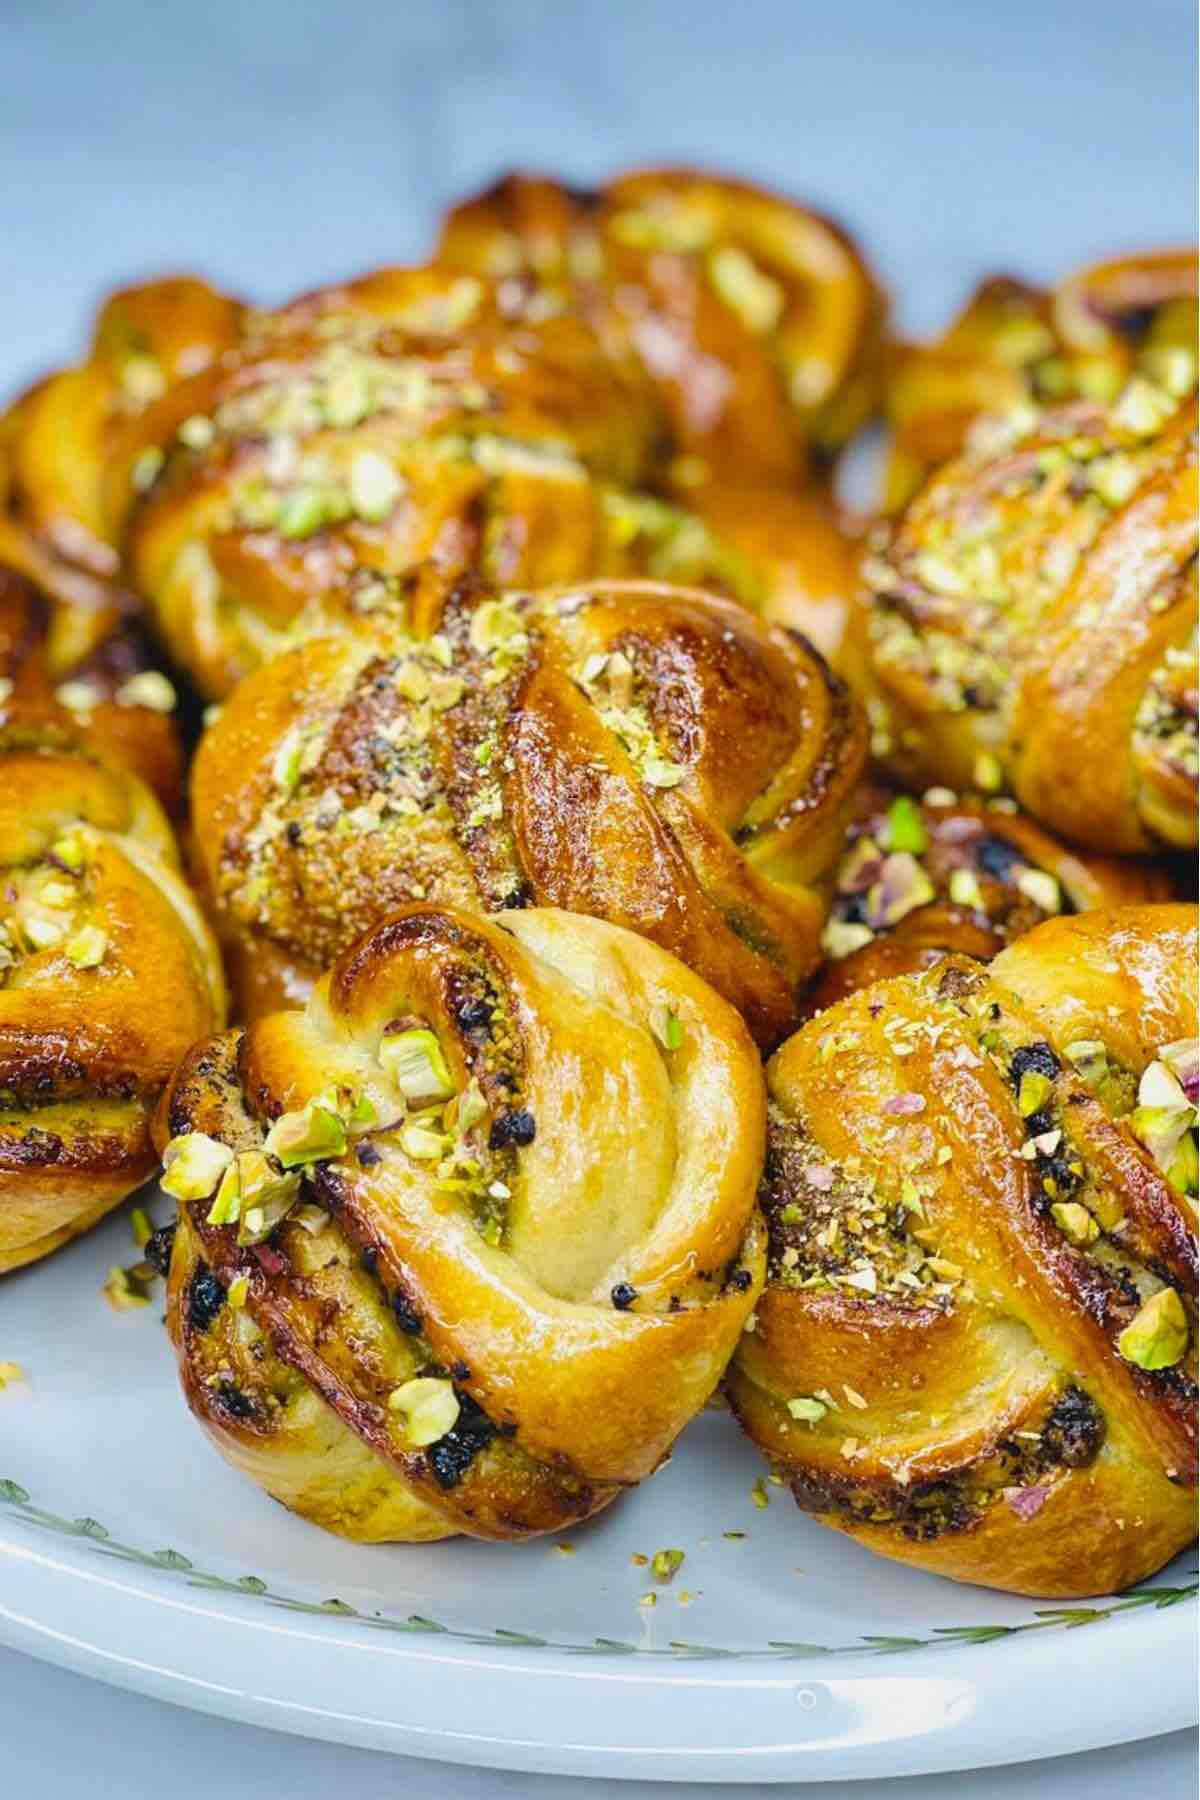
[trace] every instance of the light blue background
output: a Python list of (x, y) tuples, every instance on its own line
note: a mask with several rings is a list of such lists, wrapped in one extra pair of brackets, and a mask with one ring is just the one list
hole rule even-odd
[(1190, 238), (1194, 228), (1194, 9), (1183, 0), (1009, 0), (988, 7), (970, 0), (688, 0), (514, 0), (495, 6), (452, 0), (334, 6), (327, 0), (247, 0), (246, 5), (0, 0), (0, 387), (75, 351), (95, 296), (114, 283), (171, 266), (193, 266), (254, 297), (269, 298), (373, 262), (419, 258), (443, 203), (513, 163), (546, 164), (584, 181), (635, 159), (685, 158), (738, 169), (814, 199), (857, 229), (891, 284), (905, 325), (933, 326), (978, 274), (1001, 267), (1048, 277), (1100, 252)]
[[(1009, 0), (985, 7), (970, 0), (730, 0), (669, 5), (660, 0), (512, 0), (502, 7), (434, 0), (368, 7), (317, 0), (248, 0), (244, 5), (0, 0), (0, 393), (79, 349), (95, 299), (116, 282), (187, 266), (261, 300), (376, 262), (419, 258), (445, 201), (515, 163), (549, 166), (585, 182), (634, 160), (693, 159), (765, 179), (834, 211), (857, 230), (890, 284), (905, 326), (932, 329), (982, 273), (1003, 268), (1047, 279), (1090, 257), (1140, 245), (1189, 240), (1195, 232), (1194, 10), (1187, 0)], [(599, 1786), (460, 1773), (294, 1741), (187, 1715), (0, 1654), (0, 1791), (46, 1800), (120, 1791), (138, 1800), (169, 1787), (174, 1800), (313, 1794), (479, 1796), (599, 1794)], [(953, 1793), (976, 1800), (1150, 1792), (1165, 1800), (1195, 1793), (1194, 1741), (1185, 1733), (1157, 1745), (958, 1781), (904, 1783), (888, 1800)], [(836, 1790), (856, 1800), (881, 1800), (875, 1783)]]

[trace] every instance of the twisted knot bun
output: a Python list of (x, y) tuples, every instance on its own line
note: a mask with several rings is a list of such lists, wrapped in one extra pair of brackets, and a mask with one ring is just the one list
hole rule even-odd
[(41, 381), (18, 401), (0, 427), (1, 553), (60, 601), (92, 610), (120, 601), (113, 590), (121, 575), (119, 517), (114, 515), (109, 490), (109, 465), (122, 457), (129, 432), (142, 413), (175, 384), (211, 365), (239, 340), (244, 315), (241, 306), (193, 277), (170, 277), (114, 293), (99, 312), (86, 362)]
[(0, 563), (0, 680), (5, 684), (0, 731), (9, 750), (24, 742), (36, 748), (61, 748), (122, 769), (146, 782), (170, 816), (182, 811), (183, 756), (173, 714), (177, 699), (172, 685), (155, 666), (149, 645), (135, 623), (110, 613), (58, 603), (16, 571)]
[(576, 1523), (652, 1472), (716, 1384), (762, 1284), (763, 1241), (754, 1199), (764, 1140), (763, 1102), (757, 1056), (736, 1014), (673, 958), (627, 931), (552, 910), (514, 914), (499, 922), (423, 906), (385, 920), (343, 956), (302, 1012), (278, 1014), (195, 1049), (179, 1069), (163, 1112), (167, 1187), (182, 1197), (169, 1281), (168, 1320), (189, 1404), (224, 1454), (284, 1503), (325, 1528), (359, 1539), (516, 1538)]
[(102, 654), (57, 690), (75, 709), (56, 698), (44, 643), (49, 609), (21, 578), (0, 571), (0, 1273), (48, 1253), (91, 1224), (150, 1176), (157, 1165), (148, 1127), (163, 1086), (185, 1048), (222, 1019), (223, 982), (217, 949), (178, 867), (176, 846), (163, 811), (136, 770), (169, 786), (178, 756), (163, 715), (138, 703), (145, 673), (111, 684), (125, 653)]
[(408, 586), (409, 609), (388, 629), (379, 613), (370, 632), (318, 635), (243, 683), (203, 741), (194, 766), (193, 795), (200, 858), (249, 1012), (299, 994), (335, 954), (385, 911), (416, 897), (481, 910), (555, 904), (632, 928), (678, 955), (740, 1010), (759, 1043), (774, 1043), (796, 1022), (796, 994), (817, 965), (824, 904), (816, 888), (835, 853), (866, 750), (860, 710), (805, 642), (711, 596), (644, 583), (599, 583), (541, 594), (503, 595), (465, 581), (448, 589), (427, 571)]
[(640, 380), (625, 377), (578, 318), (507, 321), (485, 282), (444, 271), (390, 270), (306, 298), (276, 315), (259, 315), (239, 348), (193, 380), (177, 384), (142, 415), (113, 474), (114, 510), (127, 509), (123, 532), (131, 579), (149, 601), (167, 645), (209, 696), (219, 697), (279, 648), (305, 604), (339, 591), (360, 611), (376, 603), (394, 579), (428, 557), (449, 574), (475, 569), (506, 585), (545, 584), (597, 573), (638, 574), (699, 581), (754, 598), (754, 575), (693, 516), (634, 488), (654, 473), (660, 423), (655, 400)]
[(1193, 907), (1151, 905), (1049, 920), (1004, 950), (987, 969), (953, 956), (924, 973), (885, 981), (834, 1006), (795, 1035), (768, 1064), (769, 1146), (761, 1199), (771, 1236), (768, 1285), (730, 1373), (731, 1400), (746, 1430), (790, 1481), (800, 1506), (880, 1552), (947, 1575), (1022, 1592), (1068, 1596), (1117, 1590), (1157, 1569), (1195, 1536), (1196, 911)]
[(834, 878), (835, 894), (822, 944), (831, 959), (806, 997), (806, 1012), (814, 1013), (881, 978), (927, 968), (951, 950), (986, 961), (1046, 917), (1141, 901), (1166, 901), (1173, 897), (1170, 874), (1162, 865), (1072, 851), (1008, 803), (990, 804), (976, 795), (955, 796), (949, 789), (929, 789), (920, 800), (870, 785), (864, 791)]
[(626, 173), (596, 192), (581, 192), (544, 178), (513, 175), (450, 211), (435, 256), (444, 264), (502, 278), (506, 303), (521, 310), (571, 306), (589, 318), (615, 355), (633, 358), (653, 383), (667, 414), (676, 451), (684, 460), (701, 461), (712, 478), (787, 484), (803, 474), (810, 445), (829, 450), (843, 443), (874, 405), (885, 300), (852, 241), (829, 220), (753, 186), (692, 171), (667, 169)]
[(1014, 439), (995, 431), (930, 480), (864, 561), (867, 601), (858, 620), (864, 665), (856, 678), (866, 690), (880, 756), (910, 786), (1009, 788), (1035, 818), (1081, 846), (1120, 853), (1196, 844), (1196, 694), (1189, 647), (1196, 615), (1197, 488), (1195, 407), (1138, 381), (1108, 410), (1082, 404), (1042, 415), (1034, 428)]
[(1135, 372), (1182, 393), (1195, 384), (1197, 319), (1197, 259), (1195, 250), (1151, 252), (1082, 269), (1048, 292), (1004, 276), (984, 282), (945, 334), (933, 344), (896, 346), (891, 352), (884, 398), (893, 434), (885, 487), (885, 505), (893, 511), (906, 503), (935, 468), (960, 452), (972, 422), (982, 414), (1006, 414), (1017, 408), (1076, 399), (1111, 402)]

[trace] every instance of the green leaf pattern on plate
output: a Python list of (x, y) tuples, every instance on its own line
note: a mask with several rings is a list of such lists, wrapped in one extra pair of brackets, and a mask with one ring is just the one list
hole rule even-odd
[[(186, 1556), (171, 1548), (147, 1551), (119, 1542), (101, 1522), (89, 1517), (72, 1520), (38, 1507), (27, 1490), (13, 1479), (0, 1479), (0, 1505), (27, 1523), (60, 1536), (92, 1539), (98, 1554), (178, 1576), (189, 1586), (260, 1598), (275, 1607), (297, 1613), (353, 1619), (374, 1629), (395, 1633), (445, 1636), (453, 1641), (494, 1648), (547, 1649), (578, 1655), (662, 1656), (662, 1648), (599, 1637), (587, 1643), (553, 1640), (501, 1627), (481, 1633), (455, 1629), (418, 1613), (402, 1618), (363, 1612), (335, 1597), (315, 1603), (274, 1591), (267, 1582), (254, 1575), (228, 1577), (202, 1571)], [(761, 1648), (732, 1648), (672, 1640), (667, 1649), (678, 1658), (687, 1660), (807, 1658), (851, 1654), (889, 1656), (949, 1645), (983, 1645), (1053, 1628), (1074, 1629), (1107, 1621), (1125, 1612), (1151, 1606), (1160, 1610), (1197, 1597), (1199, 1583), (1195, 1579), (1182, 1586), (1141, 1586), (1101, 1605), (1056, 1607), (1037, 1610), (1031, 1618), (1016, 1623), (933, 1628), (928, 1636), (867, 1635), (848, 1643), (829, 1645), (773, 1640)]]

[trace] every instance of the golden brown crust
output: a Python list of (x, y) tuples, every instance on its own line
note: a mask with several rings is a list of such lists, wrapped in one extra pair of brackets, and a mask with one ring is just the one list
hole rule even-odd
[(805, 1000), (808, 1016), (879, 979), (928, 967), (951, 951), (985, 961), (1047, 917), (1145, 901), (1166, 901), (1176, 896), (1170, 871), (1160, 863), (1073, 851), (1008, 803), (931, 788), (920, 800), (869, 783), (863, 793), (834, 877), (834, 897), (823, 943), (830, 959)]
[(1082, 404), (1041, 415), (1032, 430), (1016, 435), (998, 427), (930, 480), (863, 562), (866, 591), (855, 624), (855, 678), (866, 691), (879, 755), (908, 785), (1007, 786), (1034, 817), (1076, 843), (1117, 854), (1196, 844), (1196, 691), (1190, 646), (1196, 615), (1197, 482), (1195, 405), (1136, 380), (1110, 410)]
[(192, 1040), (222, 1017), (223, 981), (215, 945), (182, 878), (168, 820), (137, 772), (171, 786), (180, 754), (163, 715), (122, 696), (125, 682), (110, 679), (129, 666), (119, 645), (74, 674), (67, 696), (78, 703), (84, 677), (96, 704), (68, 707), (55, 697), (45, 642), (50, 607), (19, 577), (0, 570), (0, 1149), (0, 1273), (46, 1253), (89, 1225), (153, 1173), (149, 1120), (172, 1066)]
[[(1130, 1113), (1141, 1074), (1162, 1046), (1195, 1034), (1196, 908), (1166, 905), (1121, 908), (1048, 921), (1009, 946), (986, 971), (963, 957), (877, 984), (831, 1008), (794, 1035), (768, 1066), (771, 1125), (762, 1200), (770, 1235), (769, 1283), (730, 1373), (731, 1400), (749, 1434), (788, 1477), (802, 1506), (884, 1554), (954, 1577), (1022, 1592), (1067, 1596), (1114, 1590), (1152, 1573), (1196, 1534), (1195, 1213), (1135, 1134)], [(1187, 1346), (1157, 1364), (1131, 1361), (1118, 1341), (1145, 1301), (1172, 1288), (1188, 1319)]]
[(247, 1009), (312, 976), (379, 914), (414, 897), (482, 909), (560, 905), (631, 927), (684, 959), (742, 1011), (760, 1043), (773, 1043), (794, 1023), (797, 992), (815, 968), (824, 907), (817, 888), (836, 848), (866, 750), (860, 710), (804, 641), (708, 595), (646, 583), (604, 583), (502, 598), (474, 583), (444, 588), (428, 572), (409, 589), (409, 612), (373, 615), (371, 633), (319, 635), (244, 682), (203, 741), (194, 768), (193, 799), (201, 864), (238, 971), (255, 971), (254, 991), (239, 987)]
[(638, 488), (657, 473), (661, 418), (641, 377), (615, 365), (586, 326), (573, 316), (511, 320), (504, 316), (488, 283), (448, 271), (392, 269), (306, 297), (276, 314), (256, 316), (239, 349), (193, 380), (177, 384), (140, 417), (111, 468), (111, 512), (126, 517), (125, 543), (132, 580), (149, 599), (164, 638), (208, 695), (218, 697), (278, 649), (304, 606), (339, 591), (361, 606), (425, 558), (449, 574), (475, 569), (506, 585), (543, 585), (598, 573), (700, 581), (751, 600), (757, 592), (754, 572), (691, 514)]
[(5, 681), (4, 737), (12, 745), (28, 734), (36, 743), (85, 749), (88, 754), (144, 780), (171, 817), (179, 816), (183, 802), (183, 753), (173, 714), (174, 690), (156, 668), (146, 639), (135, 622), (98, 613), (83, 615), (74, 607), (58, 604), (21, 575), (0, 563), (0, 680)]
[(834, 223), (780, 196), (735, 180), (684, 168), (627, 172), (596, 192), (574, 191), (546, 178), (513, 173), (449, 213), (435, 255), (445, 264), (503, 278), (512, 307), (570, 306), (588, 317), (615, 355), (635, 358), (655, 386), (665, 409), (677, 455), (715, 479), (769, 484), (793, 482), (802, 472), (809, 445), (832, 450), (844, 441), (874, 406), (885, 299), (851, 240)]
[[(239, 1247), (237, 1226), (208, 1224), (209, 1198), (183, 1204), (170, 1275), (168, 1317), (189, 1402), (223, 1453), (289, 1505), (329, 1529), (370, 1541), (467, 1535), (513, 1539), (575, 1523), (654, 1470), (716, 1383), (761, 1284), (763, 1245), (753, 1197), (763, 1151), (763, 1099), (757, 1057), (736, 1015), (674, 959), (629, 933), (595, 921), (539, 909), (492, 921), (422, 906), (388, 918), (345, 954), (302, 1013), (279, 1014), (194, 1050), (178, 1072), (162, 1114), (161, 1137), (199, 1131), (243, 1151), (259, 1143), (270, 1119), (331, 1089), (371, 1101), (377, 1123), (353, 1131), (345, 1153), (308, 1166), (304, 1207), (254, 1247)], [(441, 1162), (410, 1154), (404, 1101), (380, 1060), (380, 1044), (395, 1019), (436, 1033), (456, 1092), (447, 1114), (422, 1112), (425, 1131), (447, 1131)], [(419, 1376), (453, 1390), (459, 1413), (452, 1429), (424, 1448), (413, 1444), (391, 1394)], [(654, 1033), (668, 1014), (675, 1022), (669, 1050)], [(461, 1125), (468, 1088), (483, 1110)], [(243, 1306), (226, 1298), (232, 1283), (245, 1276)]]
[(757, 581), (764, 618), (803, 634), (837, 669), (856, 588), (861, 548), (861, 529), (841, 512), (824, 484), (815, 484), (804, 490), (778, 487), (753, 487), (711, 482), (685, 491), (690, 508), (714, 531), (718, 540), (741, 555)]
[(59, 600), (86, 607), (106, 600), (119, 603), (120, 545), (106, 487), (109, 461), (120, 452), (129, 427), (167, 388), (205, 369), (236, 343), (241, 329), (242, 307), (195, 277), (168, 277), (112, 294), (98, 314), (86, 363), (44, 379), (19, 401), (8, 418), (0, 458), (6, 517), (0, 536), (5, 555), (19, 554), (19, 565)]
[(981, 414), (1002, 414), (1024, 405), (1073, 399), (1112, 400), (1136, 369), (1159, 379), (1172, 358), (1195, 355), (1197, 260), (1194, 249), (1150, 252), (1085, 267), (1048, 292), (1003, 275), (985, 281), (942, 337), (932, 344), (891, 346), (884, 398), (893, 434), (885, 487), (885, 505), (890, 511), (902, 507), (937, 466), (960, 453), (970, 427)]

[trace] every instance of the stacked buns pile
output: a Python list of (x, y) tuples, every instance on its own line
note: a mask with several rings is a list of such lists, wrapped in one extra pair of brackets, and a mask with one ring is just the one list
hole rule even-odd
[[(380, 270), (264, 312), (185, 277), (125, 291), (104, 306), (87, 360), (22, 395), (0, 427), (0, 1271), (44, 1257), (161, 1169), (178, 1218), (151, 1241), (187, 1402), (223, 1454), (275, 1497), (325, 1528), (368, 1541), (522, 1537), (579, 1522), (652, 1473), (723, 1380), (737, 1420), (808, 1511), (881, 1552), (962, 1578), (1044, 1595), (1104, 1591), (1159, 1568), (1195, 1531), (1196, 934), (1182, 858), (1196, 844), (1196, 259), (1172, 252), (1084, 270), (1050, 293), (992, 281), (937, 346), (895, 342), (882, 290), (847, 234), (802, 206), (735, 181), (673, 169), (622, 176), (594, 193), (515, 175), (449, 214), (428, 267)], [(892, 435), (884, 505), (873, 524), (839, 512), (837, 464), (860, 427), (882, 414)]]

